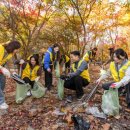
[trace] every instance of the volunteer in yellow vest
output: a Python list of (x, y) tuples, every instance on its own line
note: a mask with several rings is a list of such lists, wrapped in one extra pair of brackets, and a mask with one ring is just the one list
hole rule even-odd
[(33, 87), (34, 83), (38, 81), (41, 75), (41, 67), (39, 65), (38, 56), (34, 54), (34, 55), (31, 56), (29, 62), (25, 63), (24, 64), (24, 60), (23, 63), (21, 63), (22, 61), (20, 61), (20, 65), (21, 64), (22, 64), (22, 75), (22, 79), (26, 82), (24, 83), (29, 83), (33, 89)]
[[(70, 53), (70, 57), (72, 64), (71, 66), (72, 72), (68, 74), (67, 78), (68, 78), (69, 79), (65, 80), (64, 87), (70, 89), (75, 90), (76, 92), (77, 99), (80, 100), (83, 98), (84, 94), (83, 87), (85, 87), (89, 84), (90, 80), (88, 69), (88, 63), (84, 60), (80, 59), (80, 52), (78, 51), (74, 51)], [(68, 102), (72, 102), (72, 97), (70, 96), (68, 96), (67, 100)], [(62, 74), (60, 78), (62, 79), (65, 79), (66, 77), (63, 75)]]
[(0, 45), (0, 109), (7, 109), (8, 107), (8, 106), (5, 101), (4, 94), (3, 92), (5, 87), (5, 76), (10, 77), (10, 73), (8, 69), (6, 69), (6, 66), (5, 66), (8, 61), (18, 52), (18, 50), (21, 46), (19, 42), (17, 41), (13, 41), (5, 45)]
[(108, 72), (104, 73), (97, 81), (97, 83), (101, 83), (102, 80), (105, 79), (111, 75), (113, 78), (113, 82), (108, 83), (104, 84), (103, 83), (103, 88), (107, 90), (110, 88), (108, 87), (114, 88), (118, 88), (119, 92), (120, 92), (124, 89), (125, 89), (126, 95), (126, 101), (129, 109), (130, 107), (130, 61), (128, 59), (127, 53), (122, 49), (117, 49), (116, 51), (115, 49), (113, 56), (113, 60), (110, 64), (110, 68)]
[(97, 51), (97, 47), (96, 47), (91, 50), (86, 52), (86, 53), (83, 57), (83, 59), (87, 61), (87, 62), (90, 61), (92, 62), (92, 60), (95, 60)]
[(45, 54), (43, 64), (43, 68), (45, 72), (45, 88), (46, 86), (49, 91), (51, 89), (53, 85), (52, 84), (52, 73), (53, 65), (54, 65), (56, 60), (58, 59), (59, 53), (59, 48), (58, 44), (54, 44), (53, 46), (48, 48), (47, 52)]
[(65, 65), (65, 71), (67, 74), (67, 70), (69, 73), (70, 67), (70, 57), (66, 55), (61, 55), (60, 62), (61, 67), (64, 63)]

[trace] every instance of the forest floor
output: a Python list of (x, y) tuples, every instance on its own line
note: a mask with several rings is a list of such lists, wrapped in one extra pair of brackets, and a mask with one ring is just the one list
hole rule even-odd
[[(83, 117), (83, 119), (89, 122), (90, 122), (90, 130), (130, 130), (130, 110), (126, 108), (125, 97), (120, 97), (120, 106), (121, 104), (122, 108), (120, 111), (120, 115), (116, 117), (108, 117), (105, 119), (95, 117), (92, 115), (87, 113), (85, 108), (81, 106), (75, 110), (71, 107), (75, 104), (79, 104), (80, 102), (75, 99), (73, 103), (66, 103), (66, 96), (63, 101), (58, 100), (57, 95), (57, 90), (56, 83), (57, 85), (57, 80), (58, 79), (54, 78), (54, 86), (55, 86), (51, 91), (46, 93), (45, 97), (38, 99), (34, 99), (33, 97), (29, 97), (21, 104), (16, 104), (15, 101), (15, 94), (16, 86), (15, 82), (11, 79), (7, 79), (5, 93), (6, 101), (9, 106), (9, 107), (8, 111), (0, 111), (0, 130), (72, 130), (74, 129), (74, 125), (71, 119), (72, 114), (77, 114)], [(90, 65), (90, 69), (91, 83), (84, 90), (86, 94), (89, 94), (93, 87), (95, 87), (95, 81), (97, 78), (98, 80), (100, 67), (98, 66)], [(90, 106), (97, 106), (100, 111), (101, 109), (101, 103), (102, 99), (103, 91), (101, 87), (99, 87), (96, 93), (88, 104)], [(55, 110), (59, 110), (63, 113), (65, 113), (65, 115), (58, 115)], [(65, 95), (66, 95), (71, 91), (65, 90)], [(74, 91), (72, 94), (75, 95)], [(43, 83), (43, 79), (41, 82)]]

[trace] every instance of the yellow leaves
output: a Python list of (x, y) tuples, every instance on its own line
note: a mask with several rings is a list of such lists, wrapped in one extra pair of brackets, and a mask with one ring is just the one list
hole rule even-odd
[(130, 13), (128, 13), (126, 14), (119, 19), (119, 21), (121, 24), (125, 23), (130, 22)]

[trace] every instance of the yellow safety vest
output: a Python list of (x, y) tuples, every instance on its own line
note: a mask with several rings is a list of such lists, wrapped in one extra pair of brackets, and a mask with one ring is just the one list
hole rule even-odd
[(88, 58), (92, 58), (92, 54), (89, 55), (88, 51), (83, 57), (83, 61), (84, 59), (87, 63), (90, 59)]
[(66, 54), (65, 57), (65, 63), (67, 63), (70, 59)]
[(35, 66), (32, 70), (29, 64), (28, 62), (25, 68), (22, 73), (22, 79), (26, 77), (27, 77), (32, 81), (34, 81), (37, 77), (37, 73), (40, 67), (41, 66), (36, 65), (38, 66)]
[(111, 62), (110, 65), (110, 71), (115, 82), (119, 82), (125, 75), (125, 73), (127, 69), (130, 65), (130, 61), (129, 61), (123, 65), (119, 70), (118, 72), (116, 69), (116, 67), (114, 62)]
[(5, 50), (4, 46), (0, 45), (0, 64), (1, 66), (7, 64), (5, 63), (13, 57), (13, 54), (11, 53), (6, 56), (5, 54)]
[[(84, 70), (80, 75), (82, 77), (88, 80), (89, 81), (90, 81), (90, 77), (89, 74), (88, 69)], [(72, 64), (72, 69), (75, 73), (76, 71), (80, 66), (82, 64), (83, 60), (81, 60), (78, 62), (78, 66), (76, 70), (75, 65), (76, 64)]]

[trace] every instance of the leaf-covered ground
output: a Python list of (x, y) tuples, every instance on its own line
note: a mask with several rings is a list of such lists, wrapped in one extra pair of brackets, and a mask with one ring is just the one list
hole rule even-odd
[[(110, 130), (108, 129), (117, 130), (130, 130), (130, 110), (126, 109), (125, 97), (120, 97), (120, 103), (122, 107), (120, 111), (120, 116), (116, 117), (109, 117), (106, 119), (97, 118), (92, 115), (87, 114), (84, 107), (81, 107), (77, 108), (74, 112), (73, 105), (77, 104), (81, 103), (77, 101), (75, 99), (73, 103), (66, 103), (66, 102), (65, 98), (63, 101), (58, 100), (57, 95), (57, 89), (55, 86), (51, 91), (46, 93), (45, 97), (39, 99), (35, 99), (31, 97), (26, 98), (26, 99), (23, 103), (19, 105), (15, 103), (15, 90), (16, 86), (14, 81), (10, 79), (7, 79), (6, 88), (5, 92), (7, 104), (9, 104), (9, 108), (8, 111), (0, 111), (0, 130), (72, 130), (74, 129), (72, 120), (71, 119), (71, 114), (76, 113), (82, 116), (83, 116), (84, 120), (89, 121), (91, 124), (90, 130)], [(89, 94), (89, 93), (94, 86), (95, 86), (94, 81), (98, 78), (99, 74), (99, 69), (101, 69), (97, 66), (91, 65), (90, 68), (91, 77), (92, 81), (90, 85), (89, 86), (85, 88), (85, 93)], [(101, 102), (101, 97), (103, 93), (103, 91), (101, 87), (99, 87), (95, 95), (91, 100), (88, 105), (93, 106), (97, 105), (100, 110)], [(59, 110), (65, 113), (67, 114), (65, 115), (59, 115), (55, 114), (56, 110)], [(57, 82), (56, 78), (54, 78), (54, 84), (56, 87), (56, 82)], [(65, 93), (66, 95), (71, 92), (66, 90)], [(74, 91), (72, 94), (75, 95)]]

